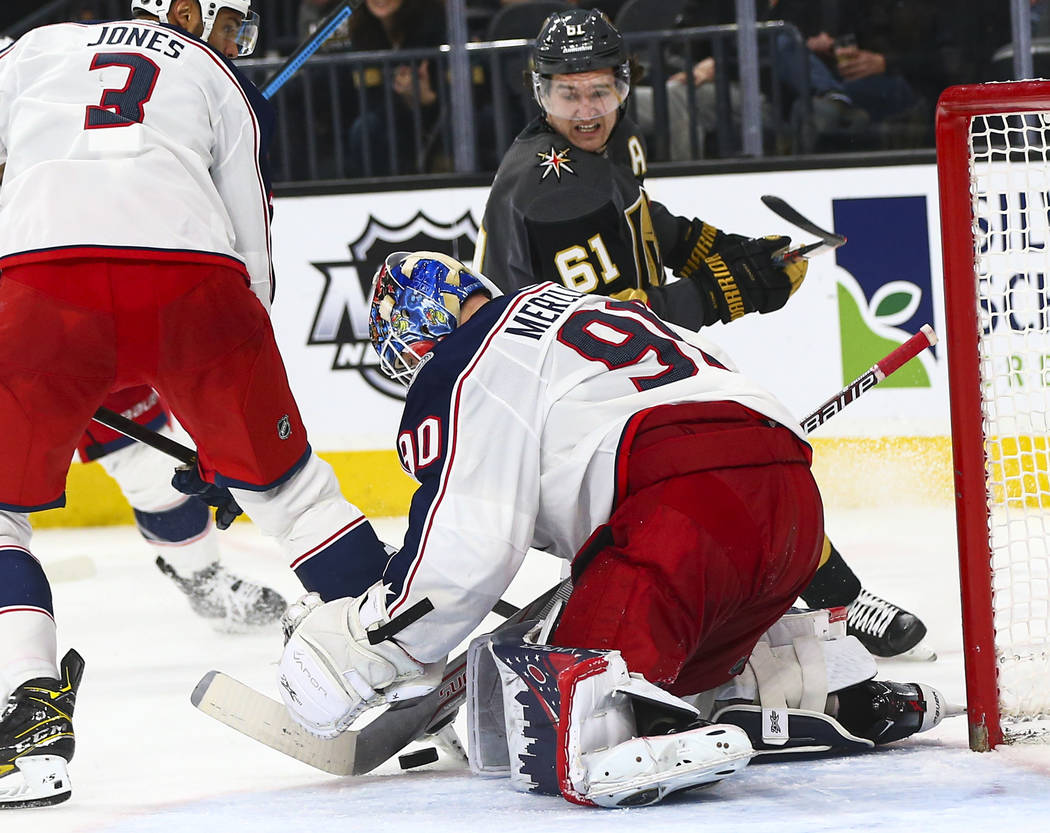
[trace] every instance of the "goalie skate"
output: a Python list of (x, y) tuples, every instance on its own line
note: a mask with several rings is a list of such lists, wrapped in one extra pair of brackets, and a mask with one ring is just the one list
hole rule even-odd
[(66, 765), (75, 752), (72, 719), (77, 691), (85, 665), (80, 655), (71, 649), (62, 661), (61, 680), (44, 678), (27, 681), (13, 691), (0, 715), (0, 809), (13, 809), (56, 804), (68, 799), (72, 793)]
[(180, 576), (172, 566), (158, 556), (156, 560), (157, 567), (170, 578), (187, 597), (194, 612), (208, 621), (216, 631), (228, 633), (240, 633), (267, 626), (279, 621), (287, 606), (285, 599), (275, 590), (238, 577), (228, 571), (218, 561), (187, 577)]

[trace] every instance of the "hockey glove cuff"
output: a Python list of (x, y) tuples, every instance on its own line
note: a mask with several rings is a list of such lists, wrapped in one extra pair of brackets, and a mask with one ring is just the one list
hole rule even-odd
[(711, 225), (698, 219), (693, 219), (684, 226), (680, 225), (680, 232), (674, 245), (665, 253), (664, 262), (678, 277), (691, 277), (699, 270), (703, 270), (704, 259), (720, 251), (725, 246), (735, 242), (742, 242), (749, 239), (740, 235), (726, 233)]
[(171, 482), (175, 489), (185, 494), (199, 498), (209, 505), (215, 507), (215, 522), (217, 529), (226, 530), (243, 511), (234, 498), (228, 488), (209, 483), (203, 480), (196, 465), (190, 466), (177, 466)]
[(289, 607), (282, 624), (288, 637), (278, 668), (280, 694), (292, 717), (309, 731), (322, 737), (333, 737), (351, 726), (362, 714), (374, 708), (422, 696), (433, 690), (441, 681), (445, 662), (421, 663), (408, 654), (390, 637), (371, 643), (369, 636), (390, 621), (386, 608), (387, 587), (380, 581), (359, 597), (338, 599), (324, 603), (313, 593)]
[(719, 321), (727, 323), (751, 312), (767, 313), (780, 309), (801, 284), (807, 270), (807, 261), (801, 258), (785, 260), (783, 255), (791, 239), (782, 235), (762, 238), (728, 242), (719, 253), (706, 257), (702, 264), (690, 277), (696, 282), (708, 302), (708, 313), (703, 323), (707, 325)]

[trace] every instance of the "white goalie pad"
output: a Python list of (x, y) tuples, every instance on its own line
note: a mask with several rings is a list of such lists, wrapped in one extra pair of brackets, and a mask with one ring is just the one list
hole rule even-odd
[(812, 636), (822, 641), (844, 638), (847, 634), (847, 609), (842, 606), (822, 609), (808, 610), (791, 609), (773, 624), (759, 640), (775, 646), (789, 645), (797, 637)]
[[(753, 752), (745, 732), (734, 725), (685, 728), (699, 717), (698, 712), (684, 701), (630, 673), (618, 652), (574, 649), (524, 643), (520, 630), (513, 638), (506, 632), (472, 642), (468, 666), (469, 755), (472, 771), (482, 774), (509, 773), (515, 789), (561, 795), (576, 803), (613, 807), (639, 806), (657, 802), (669, 793), (728, 777), (746, 765)], [(651, 722), (683, 729), (675, 733), (639, 736), (640, 708)]]
[(564, 697), (558, 734), (558, 764), (560, 787), (566, 799), (610, 808), (650, 805), (677, 791), (719, 781), (734, 774), (746, 766), (754, 752), (745, 732), (736, 726), (707, 725), (668, 734), (637, 736), (635, 708), (639, 700), (678, 712), (689, 711), (695, 719), (699, 716), (691, 706), (636, 675), (631, 675), (618, 652), (610, 652), (605, 656), (587, 660), (559, 675)]
[[(798, 725), (802, 716), (813, 716), (822, 724), (830, 721), (831, 730), (844, 736), (847, 746), (855, 742), (870, 744), (849, 734), (832, 719), (825, 717), (830, 694), (873, 678), (877, 672), (876, 660), (855, 637), (846, 635), (845, 611), (841, 607), (828, 610), (801, 611), (785, 614), (757, 643), (741, 673), (715, 691), (715, 719), (727, 719), (726, 707), (731, 705), (745, 712), (750, 735), (764, 745), (781, 745), (789, 743), (792, 720)], [(759, 733), (752, 712), (760, 713)]]
[(466, 701), (468, 748), (468, 761), (472, 772), (477, 775), (509, 775), (510, 764), (503, 709), (503, 690), (500, 675), (490, 649), (493, 634), (487, 634), (470, 641), (467, 657), (467, 684)]

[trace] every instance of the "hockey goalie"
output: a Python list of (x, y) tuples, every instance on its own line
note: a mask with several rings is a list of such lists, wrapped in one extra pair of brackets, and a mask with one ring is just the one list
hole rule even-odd
[(279, 668), (282, 697), (296, 721), (327, 738), (370, 718), (375, 709), (418, 697), (438, 685), (447, 654), (470, 635), (508, 586), (532, 546), (571, 560), (574, 587), (566, 603), (543, 618), (474, 641), (467, 656), (471, 765), (477, 773), (507, 773), (518, 789), (554, 794), (580, 804), (615, 807), (651, 805), (668, 795), (738, 775), (750, 760), (868, 749), (932, 727), (949, 711), (941, 695), (929, 686), (875, 681), (875, 661), (855, 637), (847, 636), (844, 608), (785, 615), (817, 567), (823, 536), (822, 502), (810, 472), (810, 449), (797, 422), (776, 398), (740, 374), (713, 344), (667, 325), (643, 305), (587, 295), (547, 282), (503, 296), (486, 278), (444, 255), (421, 252), (392, 254), (374, 277), (370, 333), (385, 373), (409, 386), (397, 442), (403, 465), (418, 481), (404, 543), (365, 594), (326, 602), (312, 594), (288, 610), (289, 637)]

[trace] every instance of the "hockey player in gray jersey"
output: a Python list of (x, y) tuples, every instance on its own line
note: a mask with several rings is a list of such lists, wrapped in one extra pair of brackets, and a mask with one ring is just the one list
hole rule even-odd
[[(621, 34), (600, 12), (579, 9), (553, 13), (543, 25), (532, 50), (532, 80), (535, 98), (543, 112), (517, 138), (499, 166), (486, 206), (473, 266), (505, 290), (517, 289), (538, 279), (549, 280), (586, 292), (645, 301), (660, 317), (691, 330), (754, 312), (767, 313), (781, 309), (805, 278), (806, 260), (781, 260), (790, 240), (786, 237), (749, 238), (721, 231), (709, 222), (678, 216), (648, 196), (643, 185), (647, 166), (642, 134), (626, 114), (631, 69)], [(824, 541), (819, 572), (802, 596), (810, 606), (848, 605), (850, 631), (878, 656), (897, 656), (911, 651), (927, 633), (919, 617), (867, 591), (828, 538)], [(669, 268), (678, 279), (668, 283), (664, 271)], [(920, 647), (915, 654), (926, 659), (933, 654)]]
[(810, 452), (797, 421), (772, 395), (737, 372), (726, 355), (696, 334), (674, 329), (641, 303), (610, 300), (546, 282), (502, 297), (488, 280), (445, 255), (419, 252), (391, 254), (374, 279), (369, 330), (385, 373), (409, 386), (396, 442), (403, 467), (418, 480), (404, 540), (363, 595), (326, 602), (310, 594), (288, 610), (286, 647), (278, 669), (282, 696), (294, 719), (319, 736), (334, 736), (371, 710), (428, 693), (441, 681), (445, 656), (480, 624), (534, 547), (571, 562), (574, 588), (559, 615), (475, 641), (469, 655), (467, 676), (471, 763), (475, 772), (509, 772), (515, 787), (589, 805), (620, 807), (654, 804), (670, 793), (732, 777), (755, 755), (865, 750), (935, 726), (945, 714), (943, 697), (928, 686), (874, 681), (875, 661), (855, 638), (846, 636), (842, 609), (783, 616), (816, 569), (823, 538), (821, 499), (809, 470)]

